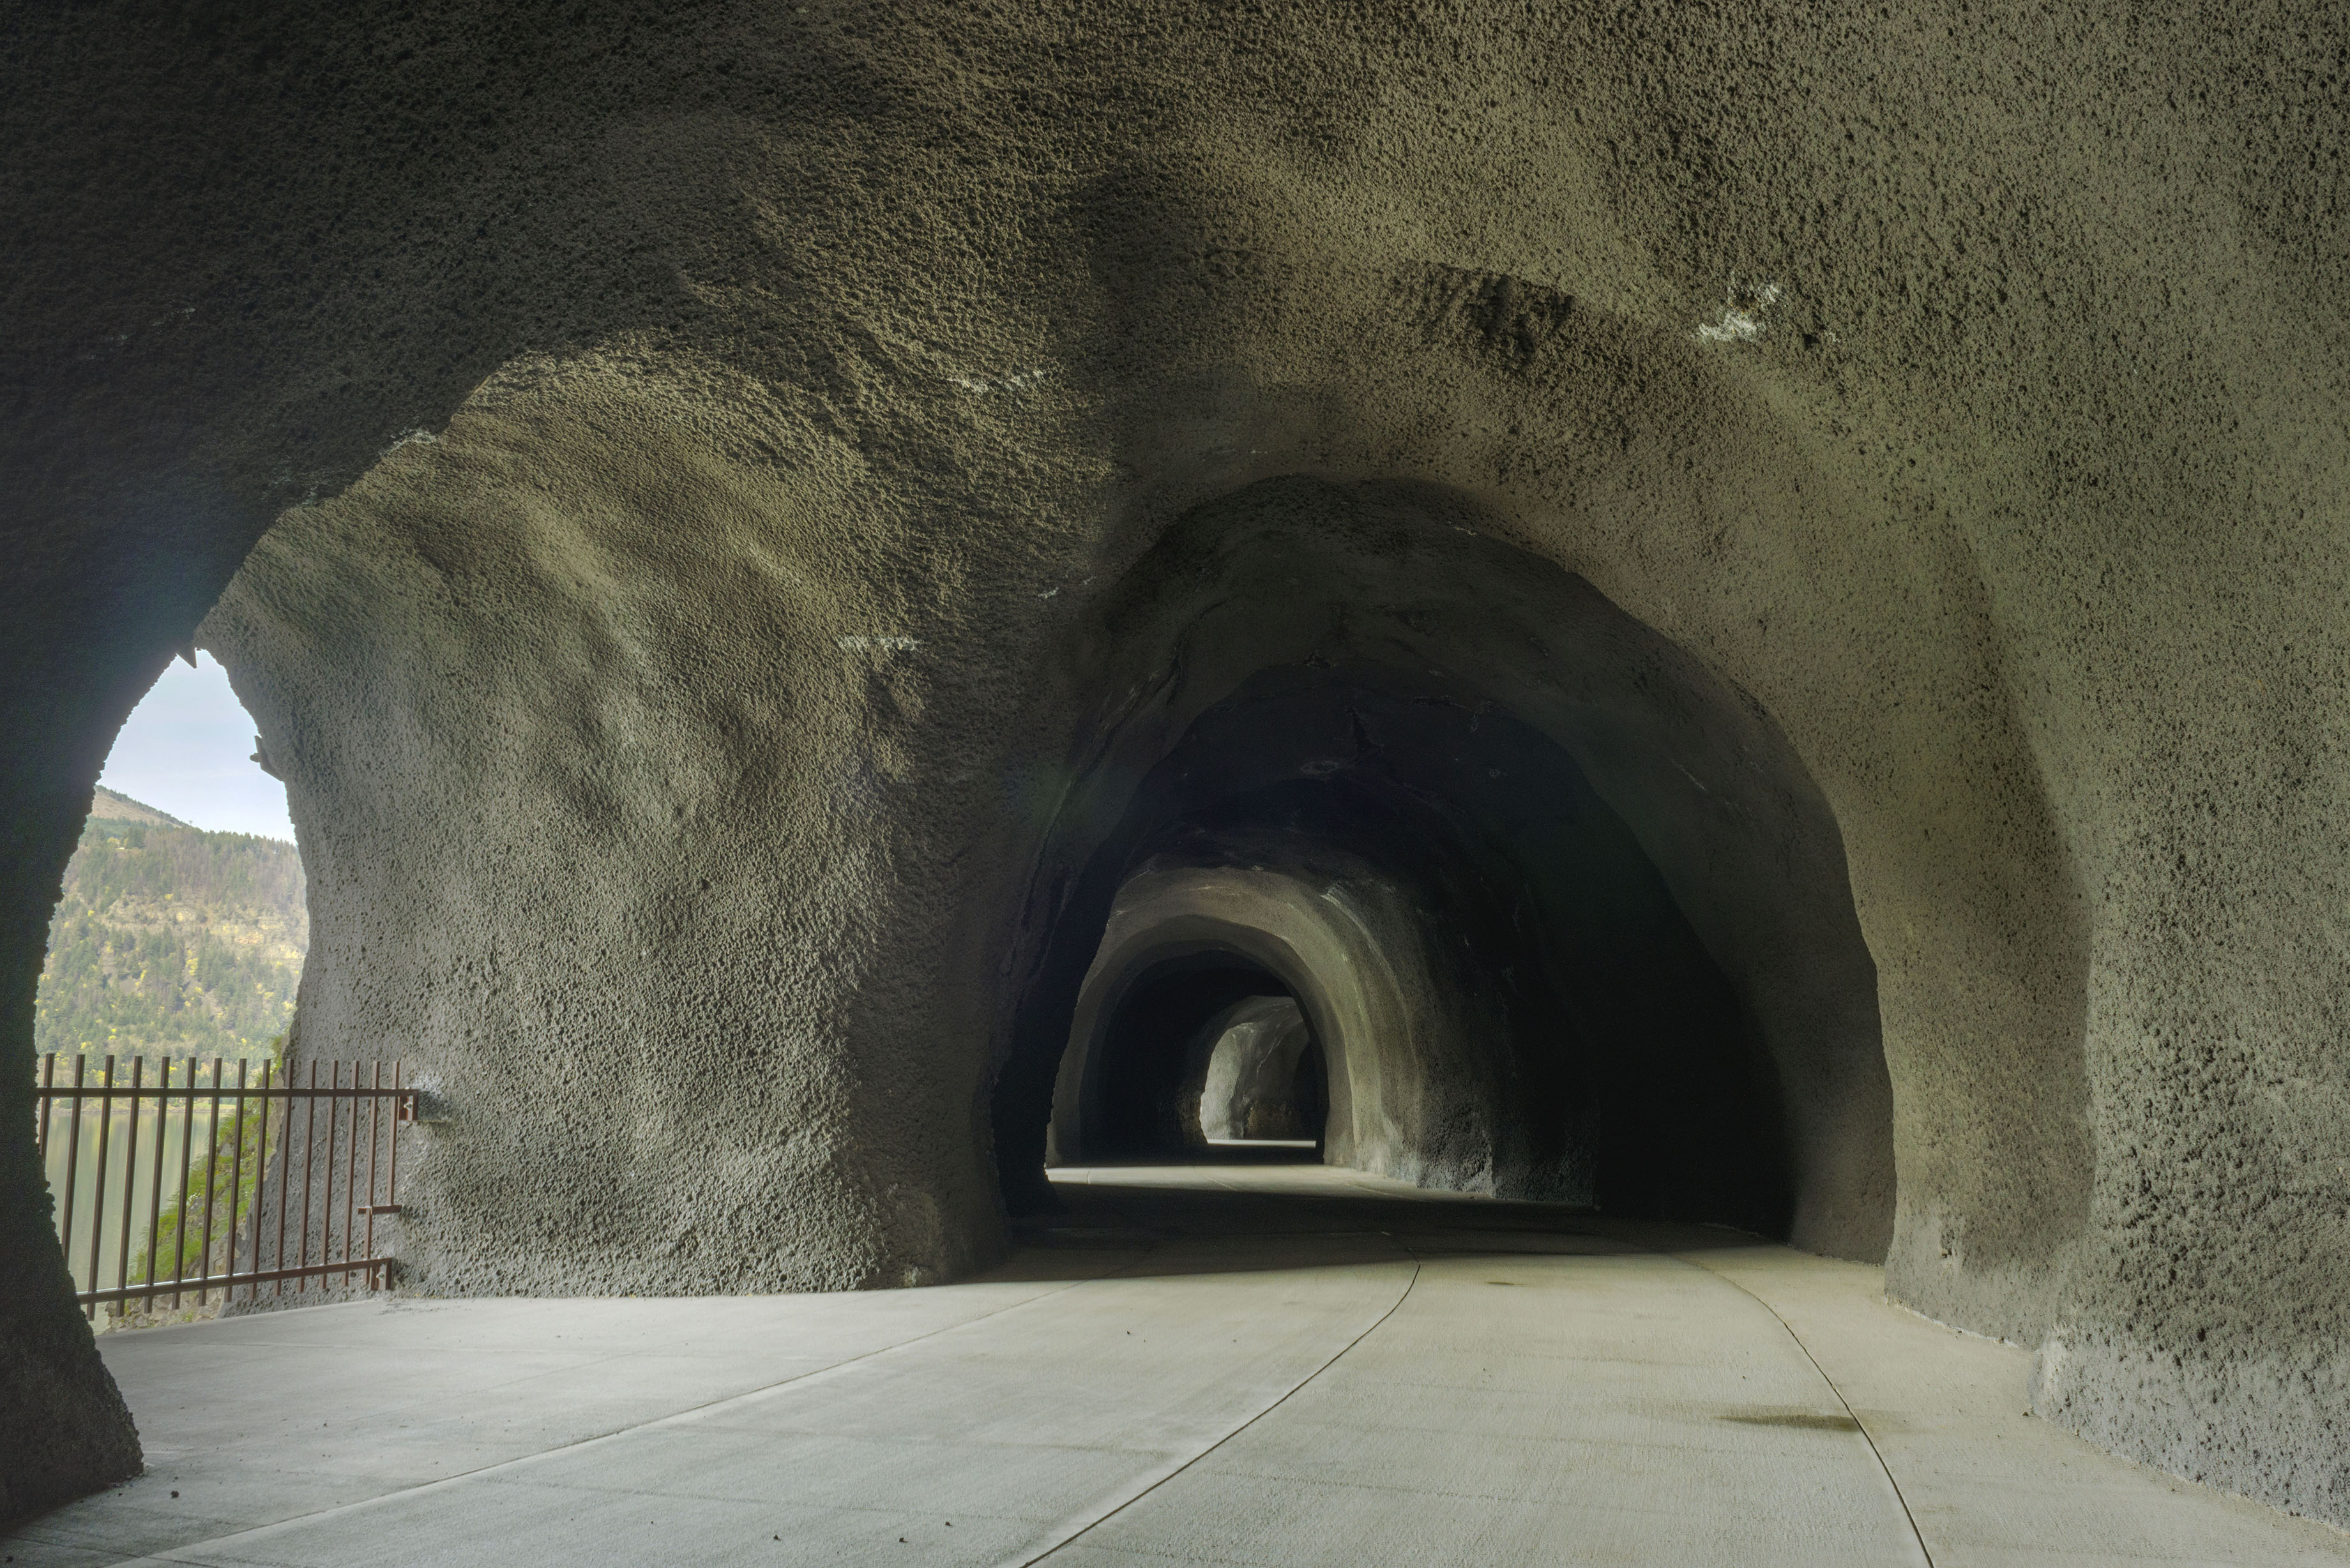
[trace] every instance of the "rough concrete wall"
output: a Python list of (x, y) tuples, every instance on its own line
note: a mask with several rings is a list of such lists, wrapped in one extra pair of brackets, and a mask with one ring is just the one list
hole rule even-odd
[[(57, 627), (35, 614), (0, 611), (0, 665), (25, 677), (0, 684), (0, 719), (18, 739), (0, 763), (0, 1521), (10, 1521), (139, 1473), (144, 1462), (136, 1427), (99, 1355), (55, 1236), (55, 1204), (36, 1140), (35, 1001), (65, 870), (81, 833), (107, 740), (161, 668), (162, 656), (141, 666), (118, 647), (55, 653)], [(109, 607), (167, 620), (175, 607), (167, 594), (130, 592), (119, 582), (105, 586), (122, 597)], [(68, 615), (109, 595), (60, 595)]]
[[(990, 1072), (989, 961), (1018, 945), (1024, 847), (1066, 754), (1050, 703), (1052, 628), (1194, 504), (1281, 473), (1427, 480), (1474, 496), (1511, 543), (1574, 571), (1772, 714), (1835, 814), (1881, 1002), (1902, 1178), (1889, 1283), (1929, 1314), (2048, 1345), (2039, 1407), (2123, 1449), (2287, 1505), (2348, 1519), (2341, 1436), (2350, 1067), (2338, 1047), (2344, 967), (2345, 434), (2345, 19), (2308, 8), (2122, 16), (2100, 5), (1344, 9), (866, 9), (825, 4), (450, 10), (339, 5), (238, 17), (101, 5), (27, 16), (0, 86), (11, 317), (0, 462), (13, 510), (1, 722), (29, 744), (11, 768), (6, 1068), (21, 1089), (43, 903), (113, 726), (270, 519), (290, 504), (286, 582), (324, 529), (330, 558), (431, 586), (444, 539), (545, 550), (510, 515), (629, 512), (639, 542), (601, 582), (558, 550), (470, 578), (484, 618), (511, 576), (517, 621), (504, 637), (402, 640), (400, 603), (297, 595), (223, 633), (271, 731), (351, 764), (296, 815), (342, 891), (318, 904), (332, 1050), (377, 1050), (396, 1023), (461, 1090), (512, 1082), (531, 1002), (479, 1002), (432, 931), (518, 927), (515, 992), (556, 1006), (645, 1110), (590, 1118), (601, 1161), (635, 1148), (713, 1198), (789, 1174), (811, 1197), (718, 1224), (781, 1278), (888, 1278), (986, 1251), (977, 1110), (951, 1103)], [(626, 966), (701, 936), (785, 992), (720, 1080), (758, 1109), (702, 1162), (677, 1151), (700, 1122), (639, 1068), (708, 985)], [(525, 1237), (455, 1199), (541, 1135), (483, 1127), (432, 1190), (540, 1269), (449, 1241), (452, 1279), (646, 1278), (702, 1203), (656, 1196), (622, 1265), (580, 1253), (573, 1199), (539, 1193)], [(705, 798), (625, 759), (629, 732), (873, 811), (715, 813), (712, 853), (661, 836), (659, 812)], [(19, 1132), (12, 1133), (7, 1309), (59, 1321)], [(941, 1089), (930, 1143), (890, 1131), (872, 1077), (918, 1037)], [(711, 621), (667, 663), (599, 607), (662, 596)], [(781, 686), (806, 742), (728, 732), (714, 692)], [(832, 621), (780, 663), (763, 616), (807, 571)], [(525, 421), (470, 398), (537, 366), (560, 383)], [(778, 867), (734, 910), (695, 912), (758, 846)], [(694, 543), (724, 495), (755, 499), (722, 566)], [(57, 1426), (58, 1452), (120, 1453), (123, 1428), (106, 1414)], [(666, 672), (589, 722), (605, 650), (621, 670)]]
[[(20, 774), (0, 805), (0, 820), (8, 822), (0, 884), (0, 931), (9, 941), (0, 961), (0, 1124), (10, 1131), (0, 1142), (0, 1521), (10, 1521), (140, 1472), (142, 1455), (133, 1420), (99, 1355), (89, 1324), (72, 1298), (73, 1284), (54, 1233), (54, 1202), (31, 1131), (36, 1123), (32, 1042), (34, 1002), (51, 911), (61, 892), (65, 862), (81, 826), (81, 814), (54, 797), (43, 802)], [(68, 826), (54, 837), (36, 831), (44, 805)]]
[[(1210, 1139), (1244, 1136), (1232, 1130), (1235, 1126), (1245, 1127), (1245, 1118), (1235, 1124), (1228, 1097), (1235, 1081), (1231, 1069), (1241, 1060), (1243, 1044), (1264, 1041), (1268, 1019), (1285, 1028), (1289, 1020), (1310, 1039), (1310, 1030), (1294, 998), (1284, 994), (1253, 994), (1224, 1007), (1191, 1038), (1184, 1050), (1183, 1075), (1178, 1093), (1179, 1125), (1188, 1150), (1204, 1147)], [(1230, 1039), (1233, 1046), (1223, 1050), (1224, 1072), (1217, 1074), (1219, 1051)], [(1215, 1078), (1216, 1105), (1210, 1104), (1211, 1078)], [(1326, 1080), (1319, 1105), (1326, 1111)], [(1318, 1119), (1312, 1135), (1318, 1139), (1323, 1130)]]
[[(970, 743), (955, 724), (918, 726), (920, 651), (896, 645), (909, 609), (864, 608), (911, 588), (888, 556), (820, 536), (821, 503), (759, 464), (728, 462), (723, 403), (680, 384), (613, 398), (584, 377), (484, 408), (442, 442), (394, 453), (352, 496), (290, 514), (260, 544), (202, 633), (231, 670), (286, 784), (310, 878), (314, 938), (300, 999), (302, 1054), (402, 1056), (434, 1104), (403, 1165), (402, 1262), (423, 1291), (669, 1293), (919, 1283), (966, 1271), (1001, 1243), (972, 1115), (984, 1092), (982, 1044), (953, 1054), (956, 1033), (983, 1044), (987, 966), (954, 932), (952, 904), (890, 911), (896, 887), (953, 856), (967, 829), (910, 820), (900, 806), (910, 776), (941, 772)], [(896, 950), (941, 966), (925, 987), (874, 986), (877, 953)], [(566, 473), (558, 493), (540, 484), (549, 461)]]

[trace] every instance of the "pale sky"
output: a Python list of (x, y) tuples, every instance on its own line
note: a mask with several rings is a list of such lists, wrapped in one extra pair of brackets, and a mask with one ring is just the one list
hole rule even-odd
[(195, 670), (175, 658), (120, 730), (99, 781), (109, 788), (204, 829), (260, 835), (291, 842), (294, 838), (283, 785), (251, 761), (256, 727), (233, 694), (224, 670), (207, 654), (199, 652)]

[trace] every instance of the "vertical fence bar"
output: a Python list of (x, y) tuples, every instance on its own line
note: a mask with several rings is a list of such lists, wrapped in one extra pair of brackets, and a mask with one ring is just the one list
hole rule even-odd
[(142, 1311), (151, 1314), (154, 1308), (160, 1229), (161, 1199), (169, 1108), (170, 1059), (167, 1054), (160, 1064), (160, 1081), (157, 1094), (151, 1182), (151, 1199), (148, 1234), (146, 1281), (150, 1288), (142, 1302)]
[[(88, 1290), (95, 1293), (103, 1287), (99, 1275), (102, 1255), (103, 1230), (109, 1174), (108, 1162), (114, 1107), (110, 1092), (99, 1101), (98, 1118), (99, 1122), (88, 1256)], [(114, 1087), (117, 1057), (110, 1052), (104, 1060), (102, 1087), (109, 1092)], [(94, 1319), (98, 1311), (94, 1302), (86, 1308), (86, 1316)]]
[(224, 1303), (234, 1299), (237, 1236), (240, 1227), (241, 1211), (239, 1206), (243, 1202), (242, 1172), (244, 1144), (243, 1132), (247, 1103), (249, 1059), (240, 1058), (237, 1091), (232, 1132), (233, 1148), (227, 1231), (227, 1254), (225, 1267), (221, 1271), (226, 1281), (224, 1286)]
[[(318, 1262), (322, 1267), (334, 1260), (333, 1195), (335, 1182), (337, 1141), (341, 1106), (339, 1096), (334, 1092), (340, 1088), (340, 1064), (339, 1060), (329, 1063), (329, 1093), (326, 1100), (328, 1116), (328, 1130), (326, 1151), (324, 1199), (319, 1211), (321, 1229), (321, 1248)], [(322, 1272), (317, 1278), (317, 1284), (322, 1291), (328, 1288), (326, 1276)]]
[[(314, 1210), (311, 1200), (313, 1195), (312, 1179), (316, 1143), (315, 1133), (315, 1112), (317, 1099), (313, 1096), (306, 1098), (306, 1130), (304, 1143), (304, 1200), (301, 1210), (299, 1266), (307, 1269), (309, 1263), (308, 1221)], [(315, 1091), (317, 1064), (315, 1059), (308, 1064), (307, 1087)], [(309, 1275), (304, 1274), (296, 1277), (295, 1288), (298, 1292), (307, 1289)]]
[[(291, 1209), (291, 1187), (292, 1178), (291, 1149), (289, 1146), (286, 1158), (280, 1162), (281, 1187), (273, 1267), (283, 1270), (287, 1220)], [(293, 1104), (290, 1097), (281, 1137), (290, 1144)], [(272, 1282), (272, 1295), (283, 1294), (285, 1282), (282, 1278)], [(294, 1075), (289, 1071), (286, 1082), (289, 1091), (294, 1085)]]
[[(224, 1060), (216, 1054), (213, 1064), (211, 1110), (208, 1127), (207, 1158), (204, 1168), (205, 1180), (198, 1269), (198, 1278), (209, 1277), (215, 1191), (218, 1184), (217, 1158), (221, 1115), (221, 1091), (224, 1075)], [(199, 1286), (199, 1304), (209, 1303), (209, 1284)]]
[[(371, 1096), (369, 1103), (369, 1128), (368, 1170), (369, 1202), (366, 1209), (364, 1255), (371, 1260), (375, 1255), (374, 1230), (377, 1209), (383, 1200), (379, 1197), (377, 1156), (380, 1131), (381, 1096), (378, 1093)], [(381, 1090), (382, 1064), (379, 1059), (371, 1064), (369, 1087), (373, 1092)], [(367, 1275), (369, 1289), (377, 1288), (372, 1266)]]
[(39, 1105), (40, 1110), (38, 1131), (38, 1156), (46, 1180), (47, 1160), (51, 1119), (54, 1112), (54, 1078), (57, 1053), (44, 1054)]
[(78, 1149), (83, 1103), (79, 1091), (84, 1087), (87, 1054), (78, 1053), (75, 1059), (74, 1095), (69, 1103), (67, 1166), (61, 1210), (63, 1218), (60, 1238), (60, 1249), (70, 1269)]
[[(390, 1122), (390, 1137), (387, 1147), (387, 1168), (384, 1203), (398, 1212), (397, 1182), (398, 1137), (404, 1112), (405, 1101), (396, 1097), (393, 1102), (394, 1113)], [(396, 1092), (402, 1087), (402, 1060), (395, 1058), (392, 1063), (392, 1087)], [(385, 1288), (389, 1287), (388, 1269), (384, 1280)]]
[[(268, 1092), (274, 1085), (275, 1060), (265, 1060), (260, 1106), (256, 1156), (257, 1162), (252, 1217), (250, 1252), (250, 1270), (256, 1274), (262, 1271), (262, 1221), (265, 1210), (268, 1147), (270, 1097)], [(258, 1300), (259, 1281), (251, 1283), (248, 1300)], [(232, 1242), (232, 1266), (234, 1262), (234, 1246)]]
[[(135, 1202), (135, 1180), (139, 1138), (137, 1118), (141, 1099), (143, 1078), (143, 1054), (131, 1058), (130, 1097), (127, 1103), (128, 1116), (124, 1144), (126, 1167), (123, 1178), (120, 1232), (119, 1241), (117, 1288), (127, 1290), (130, 1282), (128, 1276)], [(130, 1310), (127, 1297), (117, 1305), (116, 1317), (126, 1317)], [(93, 1279), (94, 1290), (100, 1282)]]
[(180, 1170), (180, 1180), (175, 1198), (172, 1310), (177, 1311), (182, 1304), (182, 1293), (177, 1287), (177, 1282), (186, 1276), (184, 1264), (188, 1227), (187, 1196), (192, 1146), (192, 1123), (197, 1072), (196, 1059), (192, 1054), (187, 1063), (187, 1091), (183, 1105), (182, 1127), (182, 1155)]
[[(357, 1207), (355, 1199), (359, 1105), (358, 1095), (360, 1063), (355, 1059), (352, 1063), (352, 1097), (349, 1102), (350, 1132), (346, 1153), (344, 1257), (347, 1265), (352, 1259), (356, 1227)], [(343, 1289), (349, 1290), (353, 1272), (347, 1267), (342, 1275)]]
[(318, 1251), (315, 1263), (320, 1272), (304, 1278), (302, 1288), (329, 1289), (328, 1278), (324, 1270), (334, 1258), (334, 1231), (332, 1222), (335, 1182), (338, 1121), (339, 1104), (333, 1092), (339, 1085), (339, 1061), (329, 1061), (327, 1064), (328, 1081), (326, 1093), (317, 1099), (328, 1114), (320, 1196), (316, 1208), (306, 1210), (305, 1222), (315, 1217), (318, 1224)]

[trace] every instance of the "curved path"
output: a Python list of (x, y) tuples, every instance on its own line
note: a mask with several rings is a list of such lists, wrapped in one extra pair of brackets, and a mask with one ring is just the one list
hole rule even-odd
[(19, 1528), (4, 1544), (16, 1564), (967, 1563), (976, 1565), (1717, 1563), (2350, 1563), (2350, 1538), (2105, 1456), (2024, 1415), (2025, 1353), (1949, 1332), (1884, 1303), (1877, 1272), (1717, 1232), (1432, 1194), (1316, 1166), (1056, 1172), (1071, 1210), (1000, 1272), (962, 1286), (868, 1294), (719, 1299), (359, 1303), (130, 1334), (102, 1342), (148, 1442), (146, 1478)]

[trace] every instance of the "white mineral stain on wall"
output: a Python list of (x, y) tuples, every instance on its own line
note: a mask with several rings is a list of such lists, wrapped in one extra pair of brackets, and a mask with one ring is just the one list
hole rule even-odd
[(852, 651), (870, 649), (887, 651), (910, 651), (920, 647), (920, 641), (914, 638), (902, 636), (844, 636), (836, 639), (837, 647), (846, 651)]
[(1716, 321), (1697, 326), (1696, 336), (1700, 340), (1712, 342), (1753, 342), (1769, 330), (1763, 313), (1778, 302), (1784, 291), (1777, 282), (1768, 280), (1742, 288), (1733, 277)]
[(411, 429), (401, 433), (379, 453), (379, 461), (405, 447), (412, 444), (421, 445), (437, 444), (442, 438), (430, 431), (420, 427)]
[(1041, 382), (1048, 373), (1047, 367), (1036, 367), (992, 379), (951, 373), (946, 379), (961, 390), (974, 396), (987, 396), (1001, 392), (1014, 392), (1026, 389)]

